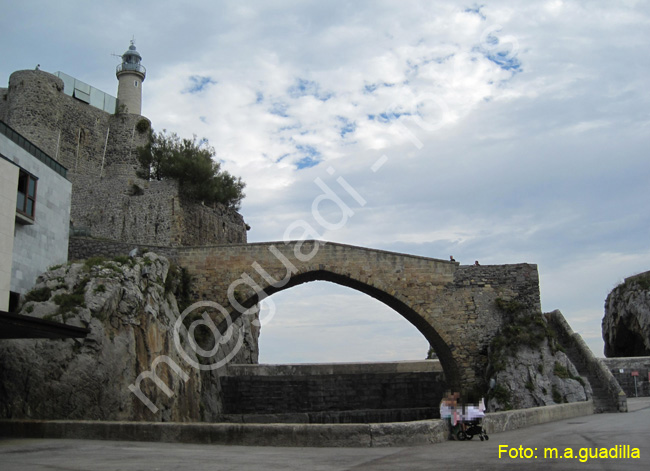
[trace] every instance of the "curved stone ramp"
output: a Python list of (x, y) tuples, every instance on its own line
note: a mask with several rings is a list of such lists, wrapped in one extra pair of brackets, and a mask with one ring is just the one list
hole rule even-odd
[(594, 408), (596, 413), (607, 412), (627, 412), (627, 396), (610, 371), (601, 360), (594, 355), (579, 334), (573, 331), (563, 315), (559, 310), (545, 314), (550, 326), (556, 333), (561, 344), (565, 349), (567, 355), (580, 374), (588, 379), (593, 391)]
[[(448, 431), (445, 421), (437, 420), (376, 424), (248, 424), (137, 422), (0, 420), (0, 436), (16, 438), (42, 438), (120, 440), (254, 446), (339, 447), (373, 447), (425, 445), (447, 441)], [(593, 414), (593, 401), (583, 402), (487, 414), (483, 424), (487, 434), (496, 433), (544, 423)]]

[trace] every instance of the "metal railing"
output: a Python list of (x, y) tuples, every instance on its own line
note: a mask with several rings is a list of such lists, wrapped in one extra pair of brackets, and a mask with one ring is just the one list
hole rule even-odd
[(116, 74), (119, 74), (121, 72), (131, 71), (135, 72), (140, 73), (143, 75), (146, 75), (146, 71), (145, 67), (140, 64), (120, 63), (116, 68)]

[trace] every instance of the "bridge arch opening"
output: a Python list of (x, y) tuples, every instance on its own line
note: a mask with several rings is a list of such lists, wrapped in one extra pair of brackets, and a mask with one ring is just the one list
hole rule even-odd
[(303, 284), (275, 294), (260, 303), (260, 319), (262, 323), (258, 340), (260, 364), (369, 363), (424, 360), (430, 346), (424, 336), (405, 319), (391, 308), (368, 295), (344, 286), (324, 281), (316, 281)]
[[(380, 289), (355, 279), (324, 269), (320, 269), (296, 274), (289, 279), (287, 283), (280, 287), (269, 285), (263, 289), (266, 297), (302, 284), (317, 281), (325, 281), (347, 287), (365, 294), (385, 304), (403, 317), (420, 332), (435, 351), (445, 374), (447, 384), (451, 387), (460, 387), (460, 377), (458, 368), (452, 352), (452, 347), (446, 343), (431, 325), (419, 313), (396, 297)], [(253, 295), (240, 304), (250, 307), (259, 302), (259, 296)]]

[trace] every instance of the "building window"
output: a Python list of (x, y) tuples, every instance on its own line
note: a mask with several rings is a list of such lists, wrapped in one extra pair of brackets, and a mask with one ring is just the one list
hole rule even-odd
[(34, 176), (22, 170), (21, 170), (19, 175), (18, 186), (17, 201), (16, 206), (17, 212), (34, 220), (36, 198), (37, 180)]
[(137, 88), (139, 84), (137, 80), (135, 81), (134, 82), (134, 87)]

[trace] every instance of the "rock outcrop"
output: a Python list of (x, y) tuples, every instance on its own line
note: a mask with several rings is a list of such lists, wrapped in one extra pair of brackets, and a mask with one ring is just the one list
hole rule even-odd
[[(221, 413), (219, 370), (197, 367), (232, 354), (237, 363), (255, 362), (257, 340), (249, 319), (243, 316), (221, 335), (218, 352), (213, 358), (198, 358), (196, 353), (211, 350), (217, 340), (202, 345), (199, 334), (208, 324), (200, 319), (204, 309), (193, 311), (185, 323), (177, 322), (180, 316), (177, 299), (182, 290), (182, 270), (156, 254), (148, 253), (141, 257), (119, 257), (114, 260), (94, 259), (53, 268), (40, 277), (21, 308), (21, 314), (87, 327), (91, 331), (85, 339), (43, 340), (8, 340), (0, 343), (0, 416), (6, 418), (177, 421), (215, 420)], [(204, 350), (190, 346), (184, 325), (197, 321), (203, 325), (189, 330)], [(141, 394), (151, 402), (151, 408), (128, 388), (136, 384), (139, 376)], [(174, 336), (176, 330), (183, 350), (177, 348)]]
[(488, 377), (489, 390), (487, 406), (489, 411), (497, 411), (528, 408), (555, 404), (585, 401), (592, 397), (591, 387), (587, 379), (581, 376), (562, 348), (544, 316), (540, 313), (511, 312), (511, 318), (490, 346)]
[(613, 289), (607, 297), (605, 304), (605, 313), (602, 323), (602, 333), (605, 344), (605, 357), (614, 357), (650, 356), (650, 271), (648, 271), (625, 279), (623, 283)]

